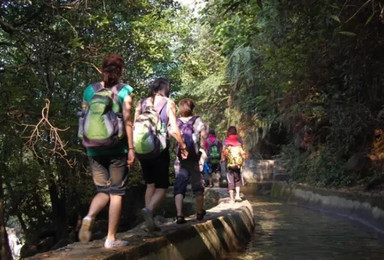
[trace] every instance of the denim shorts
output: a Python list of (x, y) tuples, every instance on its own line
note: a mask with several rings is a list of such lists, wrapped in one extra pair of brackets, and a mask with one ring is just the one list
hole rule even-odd
[(187, 188), (188, 183), (190, 182), (192, 189), (193, 194), (200, 194), (204, 193), (204, 178), (199, 169), (199, 161), (180, 160), (176, 160), (174, 164), (175, 170), (175, 174), (176, 176), (174, 186), (174, 195), (181, 194), (185, 195)]
[(97, 192), (101, 192), (114, 195), (124, 195), (126, 190), (126, 182), (128, 177), (127, 158), (128, 158), (127, 154), (119, 154), (117, 155), (107, 155), (89, 156), (90, 168), (91, 166), (93, 181), (96, 186)]

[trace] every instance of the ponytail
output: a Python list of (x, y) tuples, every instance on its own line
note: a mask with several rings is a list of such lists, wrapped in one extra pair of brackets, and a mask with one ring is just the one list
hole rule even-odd
[(164, 78), (157, 78), (150, 84), (149, 91), (149, 95), (150, 97), (154, 97), (156, 94), (160, 94), (160, 95), (165, 97), (169, 97), (170, 91), (170, 84), (168, 80)]
[(121, 56), (119, 55), (114, 54), (110, 54), (104, 58), (102, 65), (102, 76), (105, 88), (106, 87), (111, 87), (119, 83), (120, 79), (121, 78), (124, 65), (124, 62)]

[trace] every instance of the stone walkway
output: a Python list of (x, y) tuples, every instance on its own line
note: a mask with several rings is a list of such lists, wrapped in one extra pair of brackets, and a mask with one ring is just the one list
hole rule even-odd
[[(97, 240), (86, 243), (74, 243), (60, 249), (39, 254), (26, 259), (80, 259), (84, 260), (89, 259), (214, 259), (223, 254), (241, 249), (249, 240), (254, 227), (253, 213), (252, 208), (249, 202), (245, 200), (238, 203), (230, 203), (227, 198), (221, 198), (217, 206), (207, 210), (207, 214), (202, 222), (197, 221), (194, 216), (186, 217), (187, 223), (180, 225), (174, 223), (173, 219), (155, 218), (155, 220), (163, 230), (159, 232), (149, 233), (145, 230), (144, 223), (126, 232), (118, 234), (118, 238), (130, 241), (128, 246), (117, 249), (105, 249), (103, 246), (104, 240)], [(225, 193), (227, 189), (217, 189), (218, 193)]]

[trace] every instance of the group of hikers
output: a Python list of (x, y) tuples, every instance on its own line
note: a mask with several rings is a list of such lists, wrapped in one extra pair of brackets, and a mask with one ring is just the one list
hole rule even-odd
[(109, 204), (108, 229), (104, 247), (111, 248), (126, 246), (128, 241), (117, 239), (116, 235), (122, 208), (122, 198), (125, 193), (129, 168), (137, 158), (140, 163), (143, 179), (146, 185), (145, 198), (145, 207), (140, 211), (145, 221), (145, 225), (149, 232), (161, 230), (154, 221), (153, 213), (157, 207), (164, 199), (169, 186), (170, 146), (170, 135), (175, 139), (175, 148), (176, 158), (174, 162), (175, 175), (174, 188), (174, 195), (177, 214), (176, 219), (177, 224), (186, 223), (183, 212), (183, 200), (189, 183), (196, 200), (196, 220), (203, 220), (206, 213), (204, 206), (204, 190), (205, 186), (203, 172), (208, 173), (209, 179), (209, 187), (213, 187), (212, 173), (217, 173), (217, 180), (220, 175), (220, 165), (226, 162), (228, 187), (231, 202), (241, 201), (240, 190), (242, 183), (241, 170), (245, 157), (241, 141), (238, 137), (236, 127), (232, 126), (228, 128), (226, 139), (222, 142), (217, 139), (213, 129), (208, 130), (206, 125), (202, 118), (194, 114), (195, 104), (193, 100), (188, 98), (180, 100), (178, 107), (178, 117), (176, 104), (169, 98), (170, 90), (170, 82), (164, 78), (157, 78), (150, 84), (148, 97), (141, 99), (135, 108), (133, 123), (131, 119), (131, 114), (133, 102), (133, 88), (127, 84), (120, 82), (124, 67), (123, 59), (119, 55), (111, 54), (104, 58), (102, 65), (102, 82), (90, 84), (85, 90), (83, 94), (82, 110), (79, 114), (79, 136), (88, 156), (93, 179), (97, 192), (91, 201), (87, 215), (82, 220), (79, 236), (80, 242), (87, 242), (91, 240), (93, 222), (98, 213)]

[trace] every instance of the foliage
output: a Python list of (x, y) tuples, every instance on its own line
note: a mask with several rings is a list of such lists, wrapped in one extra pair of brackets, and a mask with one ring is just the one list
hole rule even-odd
[[(232, 86), (226, 115), (245, 130), (248, 144), (254, 145), (268, 138), (272, 124), (287, 129), (292, 147), (288, 149), (289, 167), (297, 168), (300, 174), (292, 175), (294, 179), (327, 185), (334, 183), (340, 185), (347, 184), (348, 174), (341, 166), (357, 152), (365, 153), (369, 148), (372, 131), (379, 123), (375, 118), (383, 102), (381, 89), (383, 67), (379, 65), (382, 58), (382, 39), (377, 37), (383, 26), (382, 3), (370, 1), (363, 3), (356, 1), (339, 2), (335, 1), (210, 1), (204, 10), (204, 16), (214, 35), (213, 43), (217, 44), (222, 55), (227, 56), (227, 80)], [(330, 167), (329, 172), (321, 170), (319, 165), (329, 158), (335, 158), (334, 166)], [(319, 175), (314, 179), (312, 175), (318, 169)], [(296, 149), (298, 153), (293, 153), (291, 149)], [(302, 178), (306, 174), (312, 177)], [(330, 181), (332, 175), (336, 181)], [(290, 154), (296, 155), (291, 159)]]
[[(4, 179), (7, 216), (16, 216), (30, 243), (39, 237), (43, 227), (53, 224), (56, 242), (67, 237), (70, 230), (66, 230), (69, 226), (76, 227), (77, 218), (84, 215), (94, 191), (94, 186), (87, 170), (87, 159), (77, 139), (77, 121), (76, 112), (80, 105), (83, 90), (90, 83), (100, 79), (99, 68), (103, 56), (109, 53), (120, 53), (126, 62), (124, 80), (133, 86), (137, 97), (145, 95), (148, 79), (155, 76), (178, 77), (175, 71), (175, 61), (171, 48), (171, 42), (176, 34), (176, 28), (171, 21), (179, 7), (171, 1), (110, 1), (107, 6), (106, 1), (2, 1), (0, 5), (0, 101), (3, 108), (0, 112), (0, 156), (5, 164), (1, 173)], [(64, 158), (57, 153), (58, 140), (62, 140), (64, 145)], [(131, 183), (140, 183), (139, 168), (131, 179)], [(52, 135), (51, 131), (60, 129), (66, 131), (56, 131), (59, 135)], [(46, 106), (45, 100), (51, 103)]]
[(326, 147), (319, 148), (313, 152), (304, 152), (297, 149), (293, 144), (284, 146), (281, 153), (278, 157), (284, 163), (283, 166), (291, 176), (291, 182), (306, 183), (314, 186), (327, 187), (342, 187), (350, 185), (351, 183), (355, 181), (355, 176), (343, 174), (343, 170), (340, 162), (333, 152), (329, 151)]
[[(78, 217), (86, 211), (93, 189), (85, 154), (76, 137), (77, 123), (76, 112), (81, 102), (81, 93), (87, 85), (100, 79), (100, 64), (104, 55), (111, 53), (120, 53), (125, 60), (124, 81), (135, 87), (134, 103), (147, 94), (147, 86), (152, 77), (163, 76), (171, 79), (172, 97), (176, 102), (185, 96), (196, 100), (196, 114), (201, 115), (210, 128), (215, 128), (220, 137), (224, 137), (228, 125), (236, 125), (252, 157), (267, 158), (279, 154), (291, 176), (291, 181), (305, 182), (320, 186), (339, 186), (350, 185), (362, 179), (377, 179), (383, 172), (379, 157), (371, 167), (359, 167), (359, 173), (346, 171), (345, 164), (358, 153), (365, 158), (371, 149), (373, 131), (382, 128), (381, 119), (376, 116), (382, 108), (384, 92), (383, 83), (383, 1), (351, 1), (225, 0), (205, 1), (205, 6), (198, 14), (170, 0), (152, 1), (147, 0), (129, 1), (50, 1), (1, 1), (0, 7), (0, 156), (6, 207), (5, 216), (13, 221), (16, 217), (30, 241), (42, 226), (54, 223), (56, 240), (67, 237), (70, 230), (61, 230), (61, 227), (75, 226)], [(130, 185), (142, 184), (139, 164), (135, 164), (131, 172)], [(58, 144), (64, 145), (63, 153), (58, 153)]]

